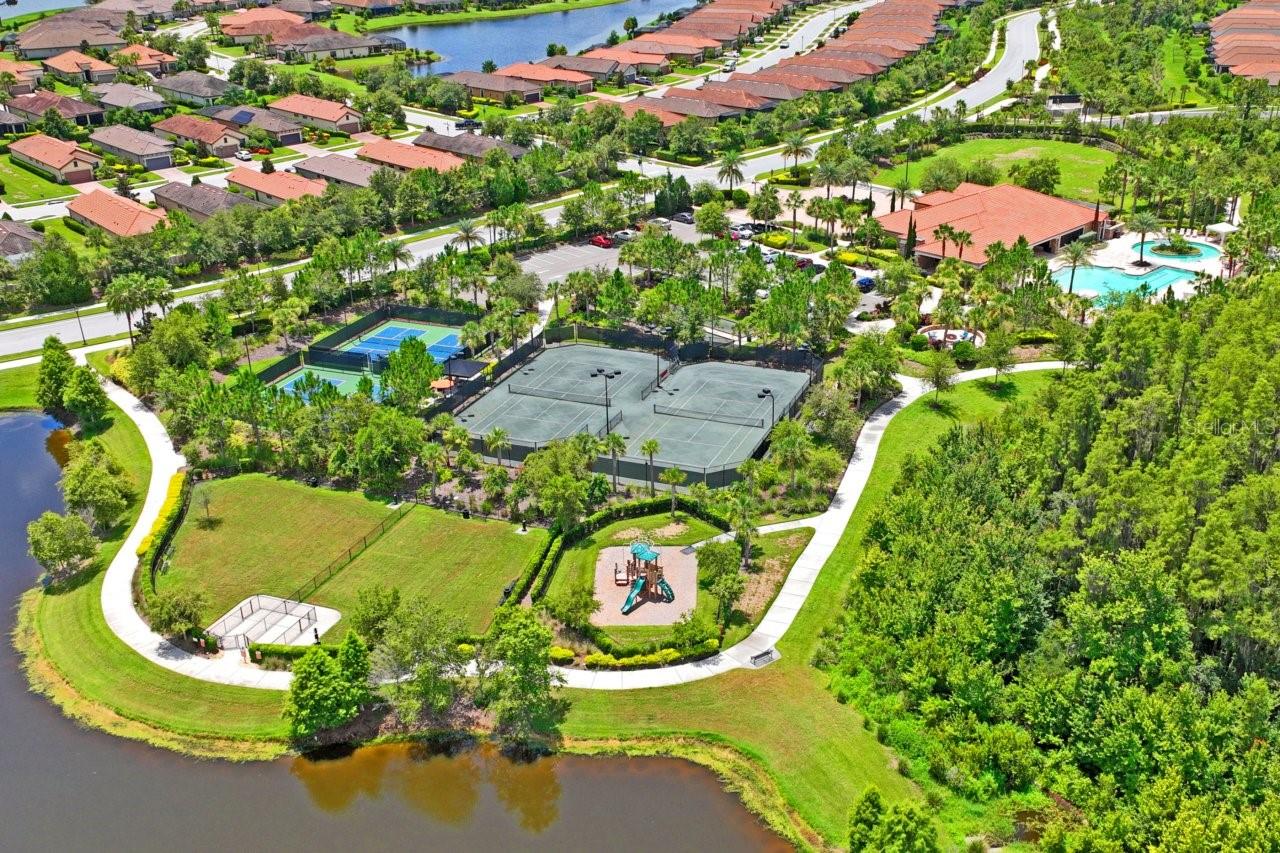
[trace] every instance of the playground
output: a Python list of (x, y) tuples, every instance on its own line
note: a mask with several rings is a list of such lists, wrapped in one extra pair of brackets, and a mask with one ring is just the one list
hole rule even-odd
[[(656, 439), (661, 447), (654, 461), (697, 471), (732, 466), (749, 458), (766, 438), (774, 422), (783, 418), (810, 383), (806, 373), (728, 362), (699, 362), (682, 365), (651, 353), (584, 344), (552, 346), (519, 368), (457, 416), (473, 437), (481, 438), (496, 427), (504, 428), (519, 449), (532, 450), (585, 431), (601, 438), (609, 432), (620, 433), (626, 441), (625, 460), (647, 462), (641, 447), (648, 439)], [(633, 465), (636, 474), (622, 476), (644, 477)]]
[(605, 547), (599, 551), (595, 569), (595, 596), (603, 605), (592, 618), (593, 623), (603, 626), (642, 625), (672, 625), (695, 607), (698, 588), (696, 552), (691, 547), (669, 546), (655, 546), (642, 536), (630, 545)]

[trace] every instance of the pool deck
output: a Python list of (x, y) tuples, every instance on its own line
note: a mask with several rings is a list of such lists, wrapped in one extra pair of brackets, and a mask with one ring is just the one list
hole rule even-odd
[[(1142, 275), (1151, 271), (1153, 267), (1162, 266), (1193, 272), (1204, 272), (1212, 276), (1222, 275), (1223, 269), (1220, 256), (1209, 259), (1182, 259), (1156, 255), (1150, 252), (1146, 254), (1147, 266), (1138, 266), (1138, 253), (1133, 247), (1140, 242), (1140, 235), (1128, 233), (1101, 243), (1090, 264), (1094, 268), (1110, 267), (1134, 275)], [(1174, 295), (1179, 298), (1186, 298), (1195, 292), (1194, 280), (1187, 280), (1171, 285)], [(1050, 261), (1050, 268), (1054, 273), (1068, 266), (1059, 255)], [(1220, 248), (1207, 237), (1198, 235), (1191, 235), (1187, 238), (1194, 242), (1202, 242)], [(1162, 234), (1149, 234), (1147, 239), (1154, 242)]]

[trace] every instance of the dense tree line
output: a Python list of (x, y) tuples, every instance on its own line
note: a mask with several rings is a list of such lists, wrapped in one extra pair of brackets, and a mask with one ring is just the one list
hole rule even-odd
[(837, 631), (819, 655), (839, 693), (864, 705), (885, 738), (933, 779), (976, 801), (1039, 788), (1063, 796), (1072, 807), (1054, 810), (1042, 842), (1050, 850), (1132, 849), (1268, 849), (1280, 842), (1280, 765), (1277, 682), (1280, 677), (1280, 591), (1270, 559), (1280, 482), (1276, 471), (1280, 376), (1275, 343), (1280, 332), (1280, 278), (1271, 274), (1231, 283), (1188, 301), (1153, 304), (1135, 298), (1104, 313), (1089, 330), (1080, 365), (1030, 404), (1010, 409), (998, 422), (950, 433), (935, 450), (908, 460), (892, 493), (874, 516)]

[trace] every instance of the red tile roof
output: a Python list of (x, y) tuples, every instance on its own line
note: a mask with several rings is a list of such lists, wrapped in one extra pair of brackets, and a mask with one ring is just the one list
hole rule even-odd
[(9, 150), (20, 154), (30, 159), (60, 170), (70, 163), (73, 158), (77, 156), (99, 164), (102, 158), (83, 149), (73, 142), (64, 141), (42, 134), (34, 135), (17, 139), (9, 145)]
[(244, 136), (220, 123), (188, 114), (178, 113), (154, 124), (151, 129), (199, 141), (209, 145), (216, 144), (228, 133), (243, 140)]
[(105, 231), (116, 236), (127, 237), (148, 233), (164, 220), (164, 214), (149, 208), (139, 203), (100, 189), (78, 196), (66, 204), (68, 211), (81, 217)]
[(595, 79), (586, 73), (571, 70), (554, 68), (549, 66), (530, 63), (513, 63), (494, 72), (499, 75), (536, 82), (557, 83), (557, 82), (574, 84), (587, 82), (591, 82)]
[(359, 112), (342, 103), (301, 94), (293, 94), (280, 99), (269, 104), (269, 108), (291, 113), (297, 115), (333, 122), (341, 121), (347, 114), (361, 115)]
[(131, 57), (136, 65), (145, 65), (161, 63), (173, 63), (177, 61), (176, 57), (150, 47), (144, 44), (134, 44), (121, 49), (110, 55), (114, 57)]
[(307, 196), (323, 196), (327, 183), (319, 179), (310, 179), (291, 173), (279, 171), (268, 174), (239, 165), (227, 175), (228, 185), (232, 184), (282, 200), (292, 200)]
[(75, 50), (69, 50), (55, 56), (42, 60), (43, 64), (53, 70), (66, 74), (78, 74), (84, 70), (95, 72), (106, 72), (116, 70), (113, 65)]
[(363, 146), (357, 153), (358, 158), (406, 170), (427, 169), (435, 169), (440, 172), (448, 171), (463, 165), (466, 161), (462, 158), (447, 152), (424, 148), (391, 140), (378, 140)]
[[(900, 238), (905, 236), (913, 219), (918, 237), (916, 252), (935, 257), (942, 256), (941, 241), (933, 238), (935, 227), (944, 224), (968, 232), (974, 241), (966, 250), (965, 261), (978, 265), (983, 264), (985, 249), (996, 242), (1010, 246), (1023, 236), (1033, 246), (1091, 225), (1095, 217), (1094, 208), (1008, 184), (990, 187), (962, 182), (953, 192), (934, 192), (922, 197), (929, 205), (909, 210), (899, 210), (876, 218), (886, 230)], [(954, 246), (948, 246), (948, 255), (955, 256)], [(1105, 220), (1105, 212), (1098, 216)]]

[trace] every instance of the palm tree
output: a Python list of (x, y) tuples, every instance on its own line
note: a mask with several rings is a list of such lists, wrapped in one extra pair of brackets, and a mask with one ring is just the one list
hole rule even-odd
[(613, 465), (613, 491), (618, 492), (618, 460), (619, 454), (624, 453), (626, 449), (626, 440), (621, 434), (611, 431), (604, 438), (602, 444), (602, 451), (610, 454)]
[(841, 169), (844, 175), (844, 179), (848, 182), (851, 188), (851, 198), (856, 199), (856, 192), (858, 184), (864, 181), (869, 183), (876, 171), (872, 163), (861, 156), (853, 155), (843, 163)]
[(1147, 235), (1159, 230), (1160, 223), (1157, 217), (1149, 212), (1133, 212), (1125, 219), (1125, 223), (1129, 230), (1140, 234), (1140, 256), (1137, 266), (1145, 266), (1145, 244)]
[(1070, 265), (1071, 271), (1069, 281), (1068, 294), (1073, 293), (1075, 273), (1078, 267), (1083, 266), (1088, 267), (1092, 266), (1092, 260), (1099, 247), (1096, 241), (1090, 235), (1076, 240), (1063, 247), (1061, 256), (1066, 263)]
[(115, 315), (125, 315), (128, 326), (128, 333), (131, 347), (134, 341), (132, 315), (137, 311), (144, 310), (149, 303), (146, 284), (146, 277), (139, 273), (129, 273), (112, 279), (105, 290), (104, 301), (108, 309)]
[(791, 471), (791, 488), (794, 489), (800, 472), (808, 461), (813, 448), (812, 441), (804, 425), (795, 420), (787, 419), (776, 424), (771, 433), (771, 449), (781, 467)]
[(485, 442), (487, 449), (495, 454), (499, 465), (503, 465), (503, 452), (511, 448), (512, 444), (508, 431), (500, 427), (495, 427), (485, 436)]
[(958, 250), (957, 260), (963, 260), (963, 252), (966, 247), (973, 245), (972, 234), (968, 231), (956, 229), (952, 231), (951, 240)]
[(814, 184), (825, 187), (827, 200), (831, 199), (831, 186), (840, 184), (843, 177), (841, 168), (838, 164), (828, 161), (819, 161), (815, 167), (812, 176)]
[(948, 240), (953, 238), (955, 231), (950, 225), (945, 223), (936, 227), (932, 234), (933, 239), (941, 241), (942, 258), (945, 260)]
[(440, 443), (434, 442), (426, 442), (419, 454), (419, 462), (431, 473), (432, 481), (430, 494), (433, 500), (436, 496), (439, 482), (441, 468), (449, 466), (448, 453)]
[(721, 156), (720, 167), (717, 174), (717, 179), (728, 183), (730, 195), (736, 183), (744, 182), (744, 175), (741, 168), (744, 159), (740, 151), (731, 149), (724, 152)]
[(798, 190), (794, 190), (786, 198), (786, 207), (791, 210), (793, 215), (793, 227), (791, 237), (791, 245), (794, 249), (798, 224), (798, 212), (804, 205), (804, 200), (801, 194)]
[(899, 205), (904, 206), (908, 197), (908, 193), (912, 190), (912, 184), (909, 178), (903, 176), (894, 184), (893, 189), (894, 193), (898, 200)]
[(686, 473), (681, 469), (676, 467), (671, 467), (662, 472), (660, 479), (663, 483), (670, 486), (671, 504), (671, 515), (675, 516), (677, 508), (677, 487), (683, 484), (687, 477)]
[(470, 251), (473, 243), (483, 243), (483, 238), (479, 224), (474, 219), (462, 218), (456, 224), (456, 235), (451, 242), (456, 243), (460, 242), (464, 244), (466, 251)]
[(755, 520), (758, 508), (758, 500), (753, 488), (745, 482), (740, 482), (731, 487), (728, 508), (728, 519), (742, 545), (742, 564), (746, 567), (751, 553), (751, 540), (755, 533)]
[(481, 324), (475, 321), (469, 321), (462, 326), (459, 332), (459, 342), (470, 351), (472, 355), (478, 354), (484, 347), (487, 341), (486, 333)]
[(792, 177), (798, 177), (799, 161), (812, 155), (812, 151), (802, 132), (794, 132), (786, 135), (782, 141), (782, 153), (785, 161), (790, 157), (793, 161)]
[(661, 446), (659, 441), (655, 438), (648, 438), (640, 445), (640, 452), (648, 458), (647, 467), (651, 498), (656, 494), (656, 490), (654, 476), (654, 456), (661, 451)]

